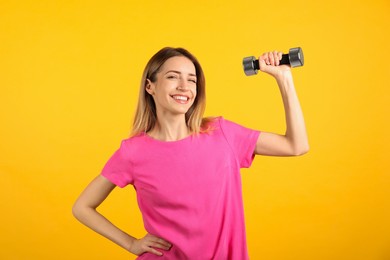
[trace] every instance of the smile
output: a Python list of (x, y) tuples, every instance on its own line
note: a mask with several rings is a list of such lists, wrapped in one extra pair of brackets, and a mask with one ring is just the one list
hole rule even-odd
[(179, 103), (184, 104), (188, 103), (189, 99), (189, 97), (181, 95), (174, 95), (172, 96), (171, 96), (175, 101)]

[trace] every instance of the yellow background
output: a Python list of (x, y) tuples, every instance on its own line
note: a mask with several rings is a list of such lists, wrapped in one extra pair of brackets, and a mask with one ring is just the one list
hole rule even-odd
[[(390, 68), (389, 64), (390, 4), (389, 0), (355, 1), (332, 0), (323, 2), (298, 0), (270, 1), (21, 1), (2, 0), (0, 4), (0, 172), (1, 181), (0, 196), (0, 259), (135, 259), (130, 254), (78, 223), (71, 214), (72, 204), (90, 180), (99, 174), (104, 164), (129, 132), (135, 107), (142, 70), (150, 57), (163, 46), (185, 47), (198, 57), (206, 73), (208, 101), (206, 115), (219, 115), (251, 128), (284, 133), (285, 126), (282, 102), (274, 80), (267, 75), (245, 77), (241, 64), (242, 58), (276, 49), (287, 53), (290, 47), (302, 46), (305, 56), (305, 66), (293, 69), (295, 82), (305, 116), (311, 148), (307, 155), (293, 158), (258, 157), (250, 169), (242, 171), (248, 243), (251, 259), (278, 260), (339, 260), (390, 260), (390, 233), (389, 122)], [(100, 209), (107, 217), (130, 234), (140, 237), (144, 232), (133, 189), (129, 187), (114, 191)]]

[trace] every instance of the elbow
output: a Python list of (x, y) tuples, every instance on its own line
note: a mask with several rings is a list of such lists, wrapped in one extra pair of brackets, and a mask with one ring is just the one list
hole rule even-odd
[(76, 219), (80, 219), (81, 211), (79, 204), (77, 202), (73, 205), (72, 210), (72, 214)]
[(82, 223), (83, 223), (88, 219), (92, 212), (96, 212), (96, 208), (84, 203), (84, 202), (78, 200), (78, 201), (75, 202), (72, 208), (72, 213), (75, 218)]
[(310, 149), (308, 144), (306, 144), (299, 147), (296, 147), (293, 151), (292, 155), (295, 156), (301, 156), (309, 152), (309, 148)]
[(77, 220), (82, 221), (84, 215), (85, 215), (87, 208), (79, 202), (78, 201), (73, 205), (72, 209), (72, 213), (73, 215)]
[(309, 149), (303, 149), (301, 150), (300, 150), (294, 153), (294, 156), (301, 156), (306, 154), (307, 152), (308, 154)]

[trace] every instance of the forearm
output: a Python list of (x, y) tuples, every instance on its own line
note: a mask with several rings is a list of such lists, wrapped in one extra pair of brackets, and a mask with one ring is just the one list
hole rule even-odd
[(97, 211), (93, 208), (89, 208), (87, 207), (83, 208), (79, 208), (75, 207), (73, 211), (74, 216), (82, 223), (96, 232), (107, 238), (113, 242), (117, 244), (126, 250), (130, 252), (131, 245), (136, 239), (124, 232), (114, 225), (107, 219)]
[(281, 94), (283, 101), (284, 108), (285, 112), (286, 126), (286, 132), (285, 136), (291, 146), (292, 152), (293, 154), (298, 155), (306, 153), (309, 149), (308, 139), (304, 119), (303, 114), (297, 94), (294, 85), (293, 79), (291, 73), (287, 72), (281, 76), (276, 78)]

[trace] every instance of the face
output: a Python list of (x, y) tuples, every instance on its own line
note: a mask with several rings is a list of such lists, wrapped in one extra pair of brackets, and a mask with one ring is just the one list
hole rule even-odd
[(183, 56), (176, 56), (167, 60), (160, 69), (156, 76), (156, 81), (152, 83), (149, 79), (145, 90), (151, 95), (152, 95), (156, 105), (157, 115), (161, 116), (169, 114), (172, 115), (184, 115), (192, 105), (196, 97), (197, 80), (195, 67), (191, 60)]

